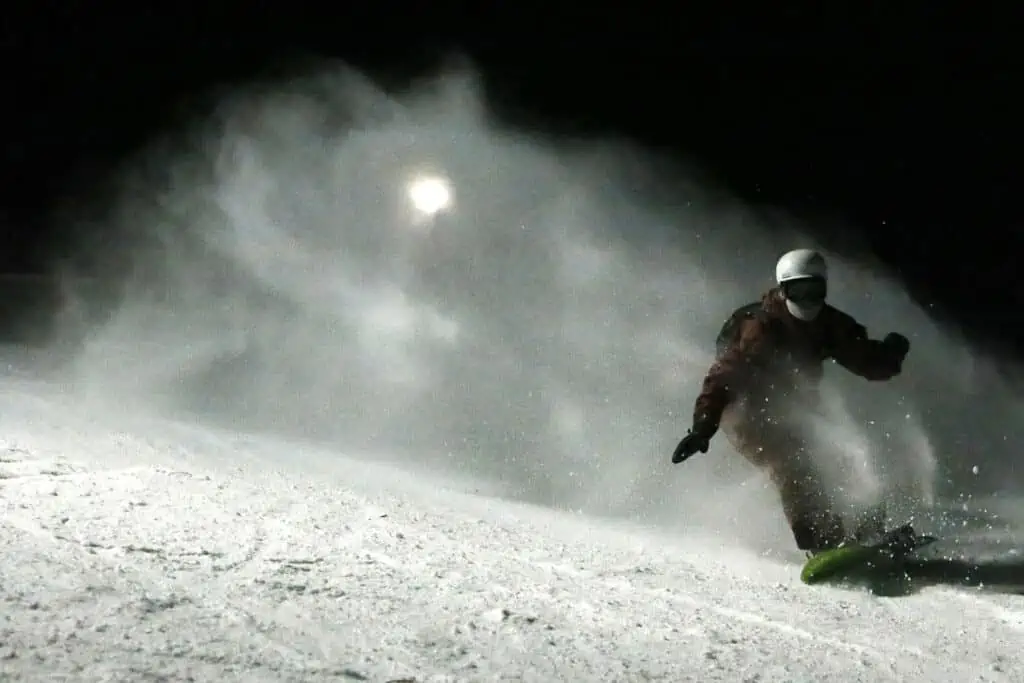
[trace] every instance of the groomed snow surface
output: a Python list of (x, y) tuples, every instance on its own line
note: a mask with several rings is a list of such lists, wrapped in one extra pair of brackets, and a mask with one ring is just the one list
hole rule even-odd
[(937, 588), (899, 599), (799, 584), (797, 567), (700, 541), (489, 499), (305, 446), (127, 417), (114, 426), (13, 381), (0, 386), (0, 681), (417, 681), (838, 681), (1024, 681), (1024, 598)]

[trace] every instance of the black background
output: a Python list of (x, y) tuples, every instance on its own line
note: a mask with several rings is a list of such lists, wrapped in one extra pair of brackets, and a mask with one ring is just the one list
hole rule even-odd
[(782, 207), (799, 215), (842, 217), (820, 223), (819, 230), (853, 231), (905, 280), (919, 301), (958, 320), (972, 337), (1024, 349), (1024, 327), (1016, 324), (1024, 298), (1018, 270), (1024, 241), (1019, 209), (1022, 103), (1018, 8), (981, 2), (947, 12), (919, 3), (762, 3), (760, 11), (736, 4), (650, 3), (343, 3), (318, 5), (301, 3), (117, 4), (66, 1), (6, 7), (2, 30), (3, 180), (0, 186), (4, 246), (1, 267), (10, 272), (42, 270), (64, 239), (52, 213), (59, 198), (101, 182), (108, 169), (175, 120), (205, 105), (210, 88), (297, 65), (308, 59), (336, 57), (394, 83), (431, 71), (453, 51), (470, 56), (485, 75), (488, 94), (507, 117), (555, 133), (621, 135), (704, 166), (750, 203)]

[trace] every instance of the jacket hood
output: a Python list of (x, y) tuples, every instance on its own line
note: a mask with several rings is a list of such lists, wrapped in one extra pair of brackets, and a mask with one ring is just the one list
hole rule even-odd
[(785, 303), (785, 300), (779, 287), (775, 287), (765, 292), (761, 298), (762, 308), (768, 313), (773, 316), (781, 316), (788, 313)]

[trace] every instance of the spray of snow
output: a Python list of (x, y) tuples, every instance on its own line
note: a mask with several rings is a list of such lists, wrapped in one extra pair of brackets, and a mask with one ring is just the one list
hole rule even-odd
[[(402, 95), (388, 94), (349, 69), (331, 67), (298, 81), (238, 91), (208, 120), (198, 122), (131, 170), (110, 221), (109, 243), (124, 244), (107, 276), (123, 285), (111, 315), (92, 331), (74, 369), (76, 388), (96, 402), (204, 421), (242, 431), (298, 436), (378, 459), (474, 480), (498, 494), (558, 507), (633, 518), (787, 546), (789, 541), (771, 490), (717, 438), (710, 453), (673, 469), (667, 457), (688, 426), (698, 383), (710, 363), (714, 337), (727, 314), (771, 286), (775, 259), (788, 248), (817, 245), (794, 224), (768, 231), (760, 217), (682, 168), (620, 143), (556, 144), (491, 121), (471, 74), (453, 71)], [(875, 336), (899, 329), (915, 344), (903, 379), (873, 386), (830, 367), (824, 409), (814, 428), (823, 462), (841, 463), (853, 501), (898, 489), (928, 503), (956, 465), (942, 459), (967, 421), (961, 401), (976, 383), (949, 372), (971, 354), (938, 327), (881, 271), (849, 253), (832, 255), (834, 304), (859, 318)], [(1011, 443), (983, 454), (989, 468), (998, 471)], [(1009, 390), (989, 397), (1006, 407)]]

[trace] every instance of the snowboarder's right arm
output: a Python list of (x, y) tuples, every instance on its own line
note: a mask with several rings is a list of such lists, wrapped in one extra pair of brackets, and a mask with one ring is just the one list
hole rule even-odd
[(723, 412), (752, 374), (763, 364), (768, 352), (767, 323), (758, 316), (743, 321), (738, 337), (711, 366), (706, 375), (695, 403), (692, 432), (708, 440), (717, 432)]

